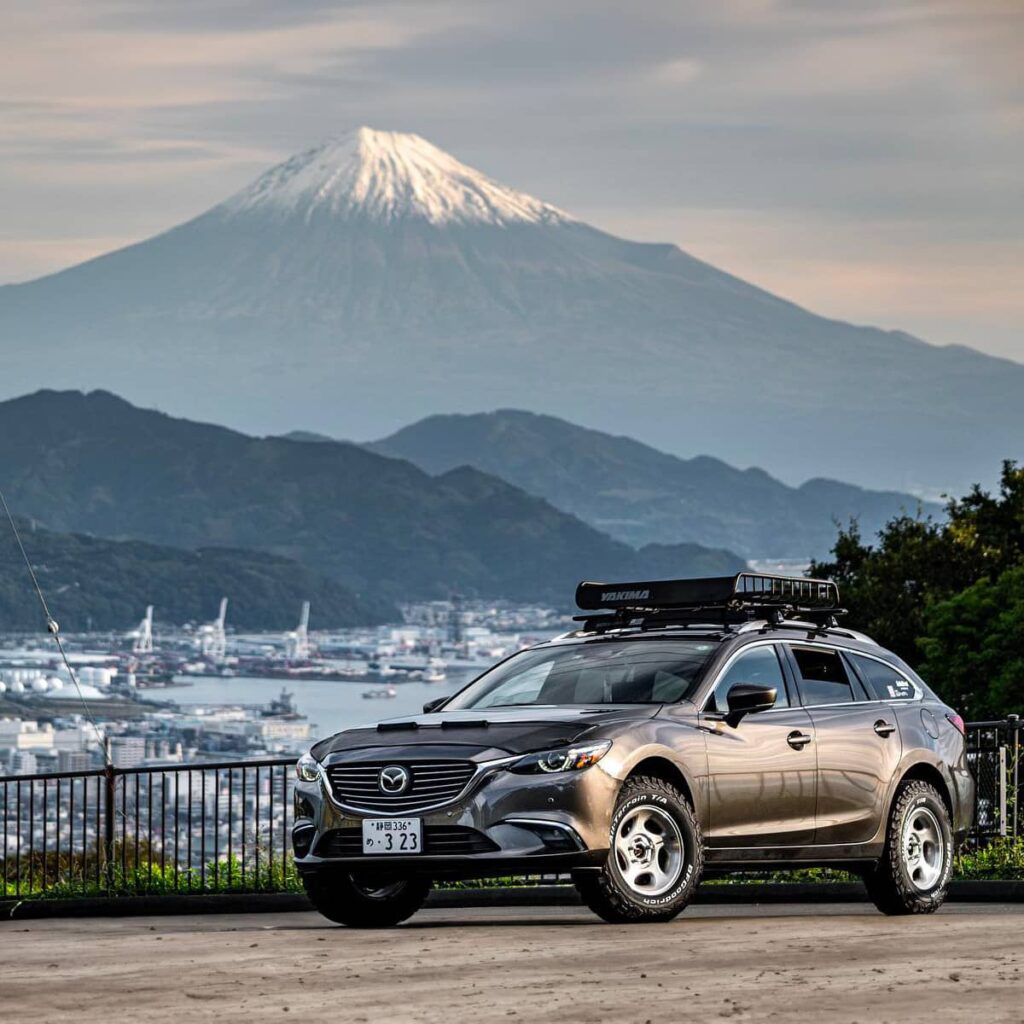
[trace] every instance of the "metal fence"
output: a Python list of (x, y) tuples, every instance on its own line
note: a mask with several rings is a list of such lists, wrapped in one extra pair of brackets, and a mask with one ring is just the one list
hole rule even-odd
[[(38, 896), (277, 891), (300, 888), (291, 860), (290, 841), (295, 758), (127, 769), (111, 768), (75, 773), (0, 777), (0, 898), (25, 898)], [(977, 781), (975, 839), (982, 843), (1000, 836), (1024, 836), (1024, 815), (1019, 815), (1017, 802), (1022, 722), (1014, 715), (1002, 721), (967, 724), (968, 759)]]
[(131, 769), (112, 768), (65, 774), (33, 775), (0, 778), (0, 896), (22, 898), (36, 895), (129, 894), (278, 890), (297, 887), (289, 855), (295, 758)]
[(979, 840), (1003, 836), (1021, 836), (1024, 832), (1024, 817), (1019, 813), (1018, 786), (1020, 770), (1021, 733), (1024, 724), (1019, 716), (1013, 715), (1004, 720), (967, 723), (967, 756), (977, 787), (974, 834)]

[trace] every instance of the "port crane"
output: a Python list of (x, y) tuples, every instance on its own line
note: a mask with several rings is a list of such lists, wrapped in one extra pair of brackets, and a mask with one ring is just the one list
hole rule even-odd
[(225, 628), (228, 598), (223, 597), (220, 604), (218, 617), (213, 621), (198, 627), (196, 639), (200, 654), (212, 664), (222, 664), (226, 655), (226, 635)]
[(285, 634), (285, 657), (291, 661), (303, 661), (308, 659), (310, 654), (310, 647), (308, 635), (308, 626), (311, 606), (309, 601), (304, 601), (301, 607), (300, 620), (295, 630)]
[(153, 653), (153, 615), (154, 607), (150, 604), (146, 609), (145, 617), (134, 632), (128, 635), (133, 638), (132, 652), (136, 655), (147, 655)]

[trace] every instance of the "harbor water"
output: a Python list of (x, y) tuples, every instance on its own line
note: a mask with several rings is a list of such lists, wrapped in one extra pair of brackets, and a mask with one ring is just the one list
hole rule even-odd
[[(321, 738), (345, 728), (375, 724), (384, 719), (420, 713), (425, 702), (455, 692), (480, 673), (481, 668), (449, 671), (447, 681), (433, 683), (388, 680), (386, 684), (364, 680), (356, 681), (284, 680), (277, 678), (222, 677), (202, 676), (176, 677), (176, 683), (150, 692), (151, 699), (175, 701), (183, 710), (191, 705), (240, 705), (265, 706), (278, 697), (283, 688), (292, 694), (296, 710), (310, 720), (313, 737)], [(396, 697), (388, 699), (366, 699), (361, 694), (388, 685), (396, 691)]]

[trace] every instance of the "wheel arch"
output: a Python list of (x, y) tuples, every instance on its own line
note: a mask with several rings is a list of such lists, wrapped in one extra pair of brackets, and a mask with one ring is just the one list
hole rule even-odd
[(955, 829), (956, 818), (952, 794), (949, 784), (939, 768), (935, 765), (926, 761), (919, 761), (909, 765), (904, 769), (890, 795), (889, 806), (889, 814), (900, 787), (906, 782), (915, 781), (924, 781), (934, 786), (941, 796), (948, 812), (951, 827)]
[(697, 810), (696, 795), (694, 788), (684, 772), (677, 763), (668, 757), (660, 754), (648, 754), (641, 759), (631, 767), (626, 777), (646, 776), (658, 778), (675, 786), (683, 793), (693, 808)]

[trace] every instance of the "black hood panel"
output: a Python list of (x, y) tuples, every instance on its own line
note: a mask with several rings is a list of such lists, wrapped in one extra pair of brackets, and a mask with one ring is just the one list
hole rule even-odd
[(346, 730), (313, 746), (312, 753), (319, 761), (330, 755), (350, 755), (354, 758), (376, 760), (402, 757), (407, 750), (415, 756), (423, 756), (428, 745), (431, 757), (482, 760), (558, 747), (583, 740), (601, 727), (625, 721), (650, 718), (656, 714), (661, 705), (608, 706), (599, 707), (549, 707), (453, 711), (389, 720), (375, 727)]

